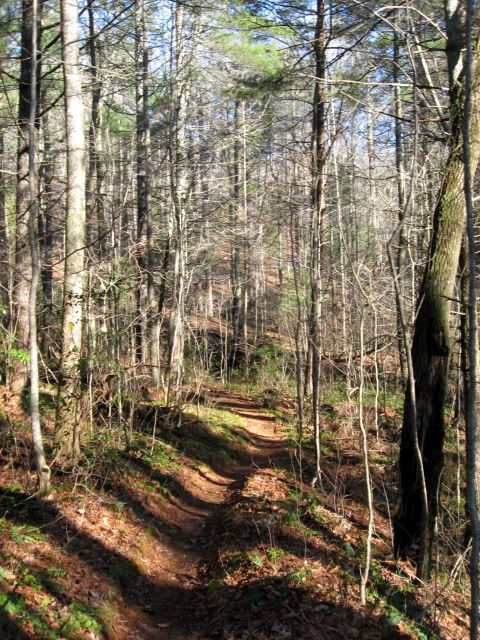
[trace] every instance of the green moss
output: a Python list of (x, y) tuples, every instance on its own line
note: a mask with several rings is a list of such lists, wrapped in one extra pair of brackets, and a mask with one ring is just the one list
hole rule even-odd
[(264, 563), (263, 559), (261, 555), (257, 553), (251, 553), (249, 557), (251, 564), (257, 567), (263, 567)]
[[(349, 396), (347, 390), (345, 382), (339, 382), (338, 384), (322, 389), (322, 402), (326, 405), (332, 405), (322, 407), (322, 414), (334, 417), (333, 410), (336, 405), (341, 404), (349, 400)], [(378, 404), (379, 408), (386, 407), (395, 411), (401, 413), (403, 409), (404, 393), (395, 389), (378, 389)], [(366, 385), (363, 392), (363, 406), (368, 407), (374, 407), (377, 393), (377, 388), (373, 385)]]
[[(294, 426), (289, 425), (282, 427), (282, 431), (284, 435), (289, 441), (293, 446), (299, 446), (300, 442), (300, 437), (298, 429)], [(304, 430), (302, 436), (301, 440), (301, 444), (309, 444), (311, 441), (311, 435), (308, 431)]]
[[(382, 611), (391, 626), (396, 627), (401, 624), (418, 640), (434, 640), (437, 636), (436, 632), (429, 628), (423, 621), (425, 610), (417, 603), (417, 585), (407, 581), (401, 588), (396, 588), (382, 578), (381, 566), (375, 561), (371, 565), (370, 584), (367, 595), (369, 601)], [(364, 549), (360, 549), (357, 553), (357, 557), (364, 555)]]
[(385, 454), (373, 452), (371, 456), (371, 461), (374, 463), (383, 465), (390, 464), (392, 461), (392, 456)]
[(193, 458), (203, 463), (210, 464), (227, 460), (230, 458), (230, 454), (224, 449), (219, 447), (214, 449), (197, 439), (191, 438), (187, 438), (182, 443), (183, 451)]
[(114, 592), (110, 591), (98, 606), (95, 611), (96, 618), (105, 630), (108, 630), (114, 623), (118, 616), (118, 608), (114, 596)]
[(142, 460), (153, 468), (177, 472), (180, 468), (178, 461), (178, 457), (173, 447), (162, 441), (157, 441), (154, 446), (150, 451), (143, 453)]

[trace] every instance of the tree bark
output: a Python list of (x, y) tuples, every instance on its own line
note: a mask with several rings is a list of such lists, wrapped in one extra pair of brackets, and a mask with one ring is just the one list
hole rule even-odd
[[(2, 306), (2, 313), (6, 313), (9, 307), (10, 293), (11, 265), (10, 258), (10, 247), (8, 227), (8, 221), (6, 215), (6, 186), (3, 172), (5, 165), (5, 155), (4, 134), (2, 130), (0, 133), (0, 241), (2, 249), (2, 256), (0, 260), (0, 299)], [(5, 316), (1, 324), (4, 329), (8, 329), (8, 315)]]
[(32, 437), (40, 493), (44, 493), (49, 490), (50, 470), (45, 458), (40, 419), (39, 392), (39, 377), (37, 331), (37, 293), (40, 276), (40, 259), (37, 234), (38, 208), (38, 192), (36, 170), (36, 114), (37, 92), (37, 19), (38, 9), (37, 0), (32, 0), (31, 9), (31, 48), (30, 85), (28, 161), (28, 178), (29, 196), (28, 219), (28, 238), (32, 271), (30, 284), (28, 309), (29, 315), (30, 394), (30, 409)]
[(180, 404), (184, 364), (184, 326), (186, 279), (186, 240), (187, 174), (186, 124), (187, 114), (187, 78), (184, 24), (184, 5), (177, 1), (175, 9), (175, 61), (172, 100), (172, 123), (173, 133), (170, 150), (172, 160), (171, 167), (171, 187), (174, 217), (174, 237), (175, 243), (174, 266), (173, 299), (170, 321), (168, 387), (167, 399), (169, 403)]
[(232, 298), (231, 305), (231, 318), (233, 334), (233, 351), (230, 364), (232, 369), (236, 366), (240, 341), (240, 332), (242, 301), (241, 260), (240, 233), (240, 210), (241, 206), (240, 195), (240, 178), (241, 174), (240, 157), (241, 150), (240, 137), (240, 108), (241, 102), (237, 99), (234, 106), (234, 132), (233, 155), (231, 171), (232, 189), (232, 198), (229, 209), (230, 211), (230, 223), (233, 236), (233, 243), (231, 248), (230, 263), (230, 274)]
[[(52, 320), (53, 304), (53, 275), (52, 271), (53, 237), (52, 212), (54, 205), (54, 200), (51, 193), (54, 174), (53, 157), (52, 157), (49, 126), (47, 114), (42, 117), (41, 127), (41, 131), (43, 138), (43, 155), (41, 165), (39, 169), (40, 175), (40, 190), (39, 235), (42, 260), (42, 270), (41, 275), (43, 291), (46, 307), (46, 323), (50, 324)], [(41, 100), (41, 104), (45, 104), (45, 97), (42, 93)]]
[(78, 7), (77, 0), (61, 0), (61, 17), (65, 98), (67, 160), (67, 184), (65, 234), (65, 252), (61, 368), (61, 376), (57, 401), (56, 430), (55, 438), (57, 450), (57, 457), (74, 461), (80, 454), (80, 406), (81, 390), (79, 365), (81, 356), (84, 282), (85, 241), (86, 233), (84, 112), (82, 97), (81, 72), (78, 43)]
[[(402, 126), (403, 112), (402, 95), (400, 85), (400, 50), (399, 33), (395, 28), (393, 36), (394, 43), (393, 52), (393, 80), (395, 84), (394, 93), (395, 125), (395, 155), (397, 190), (398, 208), (398, 218), (400, 229), (398, 240), (396, 268), (400, 295), (403, 299), (404, 293), (405, 275), (404, 271), (406, 261), (407, 245), (405, 233), (405, 226), (402, 224), (406, 216), (406, 184), (403, 135)], [(404, 381), (406, 368), (404, 348), (401, 333), (400, 312), (397, 307), (398, 351), (402, 382)]]
[(322, 312), (322, 249), (326, 211), (325, 204), (325, 167), (327, 155), (326, 146), (326, 105), (325, 82), (326, 77), (325, 30), (325, 9), (324, 0), (317, 0), (317, 10), (315, 39), (313, 45), (315, 64), (315, 80), (313, 102), (312, 148), (312, 207), (311, 230), (311, 301), (310, 324), (310, 342), (312, 385), (312, 406), (313, 420), (316, 448), (316, 474), (315, 481), (321, 484), (321, 453), (320, 406), (321, 334)]
[[(408, 384), (406, 394), (400, 452), (400, 503), (394, 525), (395, 555), (404, 558), (411, 555), (417, 563), (418, 578), (428, 577), (430, 570), (432, 546), (437, 518), (445, 432), (444, 409), (447, 389), (449, 360), (451, 351), (450, 320), (450, 307), (458, 265), (461, 242), (465, 227), (464, 175), (462, 121), (462, 93), (455, 88), (452, 92), (452, 143), (444, 174), (444, 180), (434, 214), (430, 258), (419, 293), (412, 348), (413, 371), (415, 384), (416, 412), (412, 412), (412, 395)], [(428, 516), (424, 527), (421, 521), (422, 490), (418, 465), (415, 455), (413, 435), (416, 431), (421, 448), (428, 499)], [(470, 135), (471, 168), (474, 174), (479, 159), (480, 151), (480, 113), (477, 109), (472, 112)], [(480, 97), (480, 54), (478, 46), (474, 55), (472, 78), (472, 102), (477, 103)], [(461, 82), (461, 76), (455, 76), (453, 83)]]
[(148, 81), (149, 57), (145, 17), (145, 7), (144, 0), (137, 0), (135, 6), (136, 112), (137, 216), (138, 273), (136, 339), (137, 363), (146, 365), (150, 363), (153, 380), (158, 387), (160, 381), (158, 332), (155, 328), (158, 321), (158, 314), (156, 313), (155, 294), (152, 270), (153, 239), (149, 192), (150, 178), (149, 164), (150, 160), (150, 123), (148, 111), (149, 92)]
[[(29, 348), (29, 296), (32, 273), (32, 266), (29, 245), (28, 221), (30, 200), (29, 189), (29, 125), (31, 94), (33, 9), (33, 0), (23, 0), (22, 12), (21, 53), (19, 91), (17, 170), (15, 243), (15, 261), (13, 285), (13, 302), (14, 314), (12, 318), (12, 333), (16, 336), (15, 349), (25, 351)], [(28, 367), (26, 358), (21, 357), (20, 353), (11, 359), (10, 383), (13, 393), (20, 393), (25, 385), (28, 377)], [(35, 20), (39, 19), (36, 14)]]
[(465, 197), (469, 271), (468, 320), (469, 338), (468, 351), (468, 372), (465, 398), (466, 436), (467, 499), (472, 538), (472, 547), (470, 559), (470, 640), (479, 640), (479, 607), (480, 601), (479, 582), (480, 522), (478, 509), (479, 503), (478, 483), (479, 465), (478, 403), (478, 360), (479, 350), (478, 346), (477, 277), (477, 264), (475, 234), (475, 218), (473, 192), (473, 179), (476, 171), (472, 164), (470, 141), (472, 114), (480, 108), (478, 96), (474, 102), (472, 64), (473, 51), (472, 26), (474, 7), (472, 0), (467, 0), (466, 29), (465, 91), (463, 126), (464, 192)]

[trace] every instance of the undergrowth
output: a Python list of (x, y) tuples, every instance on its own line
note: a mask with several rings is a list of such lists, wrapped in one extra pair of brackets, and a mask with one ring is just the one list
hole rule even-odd
[[(113, 556), (103, 574), (110, 588), (98, 598), (69, 597), (74, 587), (60, 553), (43, 554), (41, 563), (33, 558), (40, 547), (53, 544), (47, 531), (30, 523), (13, 521), (8, 513), (19, 505), (17, 496), (26, 488), (13, 480), (1, 498), (6, 511), (0, 519), (0, 539), (10, 550), (0, 556), (0, 622), (13, 639), (24, 632), (40, 640), (76, 639), (103, 636), (116, 619), (120, 594), (129, 590), (157, 552), (158, 538), (154, 512), (148, 509), (153, 500), (163, 508), (185, 493), (184, 472), (209, 467), (220, 472), (250, 451), (254, 441), (245, 428), (244, 418), (232, 409), (191, 402), (183, 406), (183, 419), (132, 429), (125, 439), (111, 432), (106, 425), (86, 435), (83, 445), (84, 459), (81, 466), (55, 478), (58, 501), (73, 502), (79, 494), (102, 502), (127, 538), (132, 521), (143, 526), (130, 548), (128, 557)], [(328, 479), (323, 493), (309, 486), (314, 474), (312, 429), (303, 429), (303, 485), (298, 479), (297, 459), (278, 455), (268, 464), (273, 478), (261, 499), (246, 504), (242, 523), (235, 523), (228, 529), (228, 546), (218, 566), (211, 568), (208, 591), (218, 594), (242, 584), (238, 601), (248, 606), (255, 602), (262, 584), (281, 603), (293, 593), (300, 598), (311, 597), (319, 591), (318, 560), (322, 555), (314, 550), (319, 541), (328, 548), (326, 564), (337, 567), (342, 587), (353, 598), (365, 563), (364, 533), (357, 520), (349, 518), (349, 504), (361, 505), (363, 484), (358, 493), (350, 493), (349, 479), (333, 476), (344, 462), (356, 468), (355, 424), (344, 405), (350, 400), (344, 384), (324, 390), (321, 411), (322, 447)], [(373, 557), (367, 595), (372, 614), (381, 616), (388, 630), (401, 626), (416, 640), (432, 640), (439, 636), (431, 626), (415, 585), (408, 581), (395, 581), (381, 558)], [(256, 398), (261, 414), (275, 418), (294, 451), (299, 442), (294, 403), (262, 409), (266, 393), (250, 386), (250, 394)], [(402, 407), (395, 393), (383, 393), (381, 399), (389, 425), (381, 434), (385, 442), (399, 429), (393, 424)], [(446, 499), (440, 525), (464, 523), (464, 505), (455, 504), (452, 490)], [(388, 447), (371, 448), (372, 475), (393, 463), (394, 455)], [(287, 488), (281, 498), (269, 494), (278, 477)], [(375, 399), (371, 387), (365, 393), (365, 406), (371, 408)], [(335, 528), (347, 521), (348, 533)], [(453, 479), (451, 469), (446, 469), (446, 479)], [(268, 400), (277, 395), (269, 390)], [(453, 453), (455, 442), (448, 440)], [(83, 507), (76, 512), (83, 518)]]

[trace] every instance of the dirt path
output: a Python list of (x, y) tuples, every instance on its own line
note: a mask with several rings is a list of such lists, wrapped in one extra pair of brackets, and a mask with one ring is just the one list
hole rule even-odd
[[(57, 482), (55, 492), (47, 497), (32, 495), (27, 484), (18, 486), (19, 470), (8, 466), (0, 471), (1, 571), (4, 577), (0, 595), (7, 593), (14, 615), (0, 605), (0, 637), (9, 640), (74, 636), (62, 631), (75, 623), (85, 640), (99, 640), (101, 623), (109, 640), (238, 640), (242, 639), (315, 640), (402, 638), (420, 637), (411, 628), (430, 593), (421, 600), (404, 588), (405, 580), (388, 558), (390, 527), (387, 517), (377, 512), (375, 541), (376, 587), (399, 598), (399, 609), (379, 597), (365, 608), (359, 603), (357, 550), (362, 550), (368, 515), (361, 492), (354, 494), (358, 475), (349, 455), (339, 474), (340, 490), (350, 494), (318, 495), (298, 481), (297, 464), (278, 424), (253, 401), (221, 390), (211, 407), (187, 407), (183, 423), (169, 427), (167, 419), (157, 439), (150, 438), (151, 423), (139, 426), (139, 446), (128, 450), (109, 445), (92, 447), (92, 464), (72, 481)], [(453, 606), (446, 606), (441, 634), (436, 618), (423, 627), (431, 637), (466, 638), (466, 622), (461, 613), (466, 598), (457, 594)], [(337, 474), (339, 460), (337, 452), (332, 459)]]
[[(147, 593), (143, 609), (134, 606), (123, 612), (128, 629), (121, 636), (127, 640), (205, 640), (205, 636), (194, 630), (192, 604), (195, 600), (195, 593), (202, 588), (201, 571), (215, 553), (215, 541), (209, 537), (209, 525), (219, 518), (228, 503), (233, 491), (243, 486), (252, 472), (259, 467), (268, 467), (276, 457), (285, 452), (285, 441), (273, 418), (263, 413), (259, 405), (240, 396), (216, 397), (215, 406), (229, 410), (243, 418), (243, 434), (250, 443), (239, 462), (228, 461), (220, 471), (205, 467), (188, 473), (189, 500), (176, 499), (169, 507), (169, 513), (165, 515), (165, 505), (150, 505), (150, 511), (154, 516), (157, 509), (162, 512), (157, 529), (159, 533), (158, 562), (147, 570), (149, 583), (153, 588)], [(171, 520), (171, 527), (164, 523)]]

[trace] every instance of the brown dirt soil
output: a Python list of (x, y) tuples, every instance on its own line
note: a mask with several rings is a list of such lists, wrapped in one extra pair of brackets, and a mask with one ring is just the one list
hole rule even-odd
[[(89, 488), (92, 478), (78, 479), (73, 493), (70, 480), (62, 485), (57, 482), (55, 493), (47, 499), (27, 495), (23, 490), (21, 473), (13, 464), (5, 466), (1, 474), (0, 516), (11, 525), (38, 527), (43, 536), (23, 542), (0, 535), (2, 564), (9, 569), (0, 590), (21, 594), (30, 608), (40, 607), (38, 590), (19, 580), (25, 569), (38, 576), (54, 565), (67, 570), (60, 590), (45, 584), (51, 601), (40, 610), (43, 621), (53, 629), (62, 629), (62, 621), (74, 601), (100, 609), (109, 640), (184, 640), (355, 639), (373, 640), (415, 638), (407, 618), (391, 622), (379, 602), (374, 600), (362, 609), (359, 604), (358, 569), (347, 549), (361, 549), (367, 518), (365, 505), (353, 495), (342, 499), (341, 509), (335, 492), (319, 500), (314, 492), (295, 478), (296, 461), (280, 426), (253, 401), (239, 395), (211, 390), (215, 405), (227, 409), (244, 420), (239, 430), (245, 444), (225, 459), (199, 464), (194, 451), (185, 449), (176, 468), (162, 474), (131, 453), (122, 457), (122, 473), (112, 471), (94, 491)], [(404, 587), (410, 579), (399, 577), (398, 567), (388, 558), (390, 529), (385, 514), (377, 514), (374, 546), (379, 584), (387, 590)], [(426, 638), (458, 640), (466, 636), (464, 598), (458, 598), (454, 612), (437, 611)], [(0, 638), (26, 639), (39, 637), (29, 623), (18, 624), (12, 616), (0, 621)], [(177, 435), (176, 447), (179, 451), (196, 422), (188, 419)], [(93, 631), (82, 631), (75, 637), (93, 640), (100, 637)], [(358, 467), (344, 470), (356, 482)]]
[[(13, 522), (35, 526), (45, 533), (45, 539), (31, 543), (27, 553), (13, 541), (6, 541), (1, 551), (10, 563), (14, 560), (17, 568), (27, 565), (40, 572), (54, 561), (68, 570), (68, 598), (62, 597), (59, 606), (68, 604), (68, 600), (92, 603), (113, 600), (115, 615), (109, 622), (108, 637), (117, 640), (177, 640), (203, 638), (190, 626), (191, 596), (201, 586), (199, 574), (211, 552), (210, 541), (206, 537), (207, 523), (216, 517), (233, 487), (242, 482), (251, 469), (251, 460), (264, 461), (285, 445), (272, 419), (258, 414), (258, 407), (253, 403), (232, 396), (215, 400), (217, 405), (230, 407), (245, 419), (245, 436), (252, 440), (239, 462), (226, 462), (214, 467), (193, 465), (188, 459), (176, 475), (177, 491), (167, 499), (131, 484), (117, 479), (113, 491), (108, 487), (105, 497), (97, 496), (85, 485), (77, 484), (75, 498), (59, 488), (48, 499), (32, 498), (15, 490), (0, 501), (0, 513)], [(3, 469), (2, 486), (16, 485), (20, 479), (18, 471)], [(118, 500), (129, 508), (119, 524), (118, 514), (111, 512)], [(35, 595), (22, 586), (22, 595), (28, 599)], [(13, 572), (10, 581), (16, 588), (16, 576)], [(15, 497), (14, 507), (7, 507)], [(150, 535), (146, 539), (145, 527)]]

